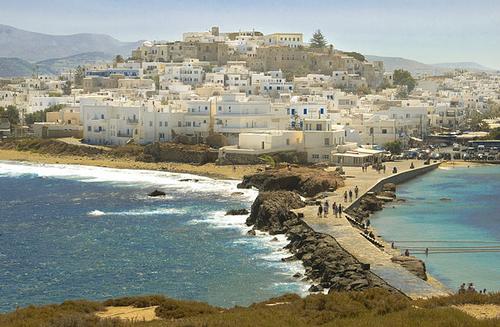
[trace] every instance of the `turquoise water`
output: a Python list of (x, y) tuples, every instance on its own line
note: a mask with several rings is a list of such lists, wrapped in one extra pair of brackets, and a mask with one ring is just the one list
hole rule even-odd
[[(389, 205), (382, 211), (375, 214), (371, 220), (372, 224), (384, 239), (396, 241), (396, 245), (403, 251), (407, 247), (433, 247), (500, 246), (500, 166), (484, 166), (471, 168), (440, 168), (418, 178), (398, 186), (397, 196), (408, 201)], [(423, 253), (415, 255), (425, 261), (429, 273), (441, 281), (449, 288), (455, 290), (463, 283), (473, 282), (477, 289), (483, 289), (500, 291), (500, 253), (462, 253), (430, 254), (426, 257)], [(438, 240), (455, 241), (448, 243), (405, 243), (397, 241), (416, 241), (418, 240), (433, 241)], [(479, 241), (492, 243), (472, 243), (464, 241)]]
[[(226, 209), (235, 208), (249, 208), (257, 193), (252, 190), (243, 190), (243, 194), (235, 195), (237, 181), (220, 181), (191, 175), (149, 171), (123, 170), (81, 166), (24, 164), (0, 161), (0, 312), (31, 304), (44, 304), (82, 298), (99, 300), (113, 297), (142, 294), (163, 294), (174, 298), (198, 300), (221, 306), (245, 305), (289, 292), (304, 293), (308, 286), (291, 277), (296, 272), (304, 272), (301, 263), (284, 263), (279, 259), (289, 255), (281, 249), (287, 242), (281, 235), (278, 242), (270, 242), (272, 237), (267, 235), (246, 236), (245, 216), (225, 216)], [(160, 198), (150, 198), (145, 195), (156, 188), (164, 190), (168, 196)], [(195, 177), (199, 182), (181, 180)]]

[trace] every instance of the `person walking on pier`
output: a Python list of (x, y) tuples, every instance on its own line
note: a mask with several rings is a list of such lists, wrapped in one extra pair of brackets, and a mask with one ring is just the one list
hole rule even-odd
[(383, 172), (385, 175), (386, 171), (386, 166), (384, 163), (383, 168)]
[(324, 218), (327, 218), (329, 210), (329, 204), (328, 200), (325, 200), (324, 205), (323, 214), (324, 212)]
[(344, 202), (347, 202), (348, 195), (347, 190), (344, 192)]
[(349, 190), (349, 201), (352, 202), (353, 193), (352, 190)]
[(317, 216), (321, 218), (322, 216), (323, 210), (323, 206), (320, 204), (318, 207), (318, 211)]
[(355, 197), (358, 198), (359, 190), (358, 186), (356, 185), (354, 190), (355, 194)]
[(343, 217), (342, 216), (342, 210), (343, 212), (342, 204), (339, 204), (338, 209), (339, 214), (339, 218)]
[(332, 206), (332, 212), (335, 214), (335, 218), (338, 218), (338, 210), (336, 202), (334, 202)]

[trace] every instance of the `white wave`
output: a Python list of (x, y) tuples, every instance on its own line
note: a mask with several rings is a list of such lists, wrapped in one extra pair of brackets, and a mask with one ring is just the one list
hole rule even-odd
[(94, 210), (88, 213), (89, 216), (102, 216), (106, 214), (102, 211), (98, 210)]
[(105, 212), (98, 210), (94, 210), (88, 213), (88, 216), (149, 216), (158, 215), (177, 214), (181, 214), (185, 213), (185, 210), (172, 208), (157, 208), (159, 209), (147, 210), (136, 210), (116, 212)]
[[(133, 186), (141, 185), (145, 187), (153, 186), (159, 188), (184, 193), (189, 193), (193, 192), (202, 193), (217, 193), (230, 198), (235, 191), (238, 181), (226, 180), (216, 180), (211, 178), (189, 174), (175, 173), (160, 171), (129, 169), (120, 169), (78, 165), (52, 164), (43, 164), (8, 161), (0, 161), (0, 175), (9, 176), (34, 175), (43, 178), (57, 178), (78, 180), (84, 182), (110, 182)], [(247, 201), (252, 201), (257, 195), (257, 191), (250, 189), (237, 190), (242, 193), (238, 198)]]
[(193, 219), (187, 222), (188, 224), (192, 225), (203, 224), (207, 224), (214, 228), (230, 228), (244, 230), (249, 230), (245, 223), (248, 215), (226, 215), (226, 211), (215, 211), (210, 213), (209, 213), (205, 219)]

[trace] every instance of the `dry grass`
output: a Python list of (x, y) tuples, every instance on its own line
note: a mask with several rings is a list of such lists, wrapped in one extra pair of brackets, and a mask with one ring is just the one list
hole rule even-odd
[[(145, 327), (176, 326), (180, 327), (197, 326), (271, 326), (275, 327), (288, 326), (404, 326), (415, 327), (438, 326), (491, 327), (500, 325), (500, 319), (478, 320), (450, 306), (460, 304), (497, 304), (500, 299), (500, 293), (490, 295), (468, 294), (425, 300), (412, 301), (401, 295), (393, 294), (381, 289), (372, 289), (362, 292), (343, 292), (324, 295), (311, 295), (303, 299), (293, 294), (286, 295), (255, 304), (245, 308), (237, 307), (230, 309), (216, 308), (200, 302), (174, 300), (161, 296), (128, 297), (106, 301), (102, 303), (83, 301), (69, 301), (62, 304), (37, 307), (31, 306), (0, 316), (0, 326), (26, 327), (37, 326), (55, 326), (86, 327), (90, 326), (107, 327)], [(156, 314), (164, 319), (147, 322), (131, 322), (107, 319), (103, 320), (96, 317), (95, 312), (111, 305), (143, 307), (158, 305)]]

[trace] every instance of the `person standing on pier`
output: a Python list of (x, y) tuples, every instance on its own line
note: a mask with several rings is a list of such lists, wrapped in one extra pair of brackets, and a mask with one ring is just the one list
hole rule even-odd
[(342, 216), (342, 213), (343, 209), (341, 204), (339, 204), (338, 209), (339, 214), (339, 218), (343, 217)]
[(332, 206), (332, 212), (335, 214), (335, 218), (338, 218), (338, 210), (336, 202), (334, 202)]
[(344, 202), (347, 202), (348, 195), (347, 190), (344, 192)]
[(325, 200), (324, 205), (323, 214), (324, 212), (324, 218), (327, 218), (329, 210), (329, 204), (328, 200)]
[(352, 202), (353, 193), (352, 190), (349, 190), (349, 201)]
[(323, 206), (320, 204), (318, 207), (318, 211), (317, 215), (318, 217), (322, 217), (323, 210)]
[(384, 163), (383, 168), (384, 175), (386, 172), (386, 166)]
[(355, 197), (358, 198), (359, 190), (358, 186), (356, 185), (354, 190), (355, 194)]

